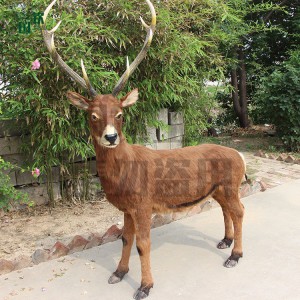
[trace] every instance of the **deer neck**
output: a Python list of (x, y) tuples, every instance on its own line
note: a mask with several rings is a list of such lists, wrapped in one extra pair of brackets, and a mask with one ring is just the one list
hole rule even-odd
[(131, 145), (127, 143), (126, 139), (124, 137), (120, 138), (120, 142), (118, 146), (114, 148), (106, 148), (97, 144), (95, 144), (96, 155), (98, 176), (99, 176), (101, 184), (107, 196), (107, 197), (111, 199), (111, 195), (114, 195), (116, 186), (117, 188), (120, 184), (120, 177), (124, 176), (128, 169), (126, 167), (128, 161), (133, 161), (134, 157)]

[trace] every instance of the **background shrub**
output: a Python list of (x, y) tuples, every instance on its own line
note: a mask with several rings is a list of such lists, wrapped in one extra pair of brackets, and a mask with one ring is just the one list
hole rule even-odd
[(255, 104), (255, 108), (253, 114), (256, 121), (264, 123), (271, 123), (276, 125), (277, 131), (285, 143), (291, 150), (298, 151), (300, 150), (300, 49), (291, 52), (289, 59), (280, 66), (269, 76), (263, 78), (254, 98)]
[(8, 174), (9, 171), (13, 169), (18, 169), (23, 172), (26, 171), (6, 161), (5, 162), (1, 156), (0, 157), (0, 209), (8, 209), (14, 206), (18, 203), (19, 204), (25, 204), (30, 205), (32, 204), (27, 194), (19, 191), (15, 189), (13, 185), (10, 182), (10, 178)]

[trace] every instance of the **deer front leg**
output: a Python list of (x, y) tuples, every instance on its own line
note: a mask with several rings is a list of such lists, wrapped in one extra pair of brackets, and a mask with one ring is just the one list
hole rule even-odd
[(236, 200), (233, 204), (231, 210), (231, 217), (233, 222), (234, 230), (234, 246), (230, 257), (225, 261), (224, 266), (228, 268), (231, 268), (236, 266), (239, 260), (243, 255), (242, 244), (242, 225), (244, 213), (244, 208), (238, 197), (239, 196), (236, 196)]
[(122, 256), (116, 271), (111, 275), (108, 281), (109, 284), (114, 284), (120, 282), (128, 271), (129, 271), (129, 262), (130, 254), (134, 238), (135, 229), (133, 220), (130, 214), (128, 214), (124, 213), (124, 225), (122, 238), (123, 246), (122, 252)]
[(144, 212), (138, 212), (134, 218), (135, 225), (136, 231), (136, 242), (137, 250), (139, 254), (141, 263), (141, 272), (142, 274), (141, 285), (134, 295), (134, 299), (138, 300), (146, 298), (149, 294), (150, 290), (153, 286), (153, 281), (151, 272), (150, 259), (150, 250), (151, 244), (150, 240), (151, 218), (152, 211)]

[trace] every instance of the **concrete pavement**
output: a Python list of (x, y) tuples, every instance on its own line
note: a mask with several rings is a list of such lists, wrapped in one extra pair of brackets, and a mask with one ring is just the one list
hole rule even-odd
[[(224, 229), (222, 213), (219, 208), (157, 228), (152, 231), (152, 270), (155, 283), (148, 300), (173, 299), (206, 300), (225, 299), (288, 300), (300, 299), (300, 180), (295, 180), (262, 193), (258, 193), (243, 199), (246, 210), (244, 222), (244, 256), (235, 269), (225, 269), (222, 264), (230, 254), (230, 249), (220, 250), (215, 247), (217, 243), (223, 236)], [(106, 281), (115, 269), (121, 253), (121, 241), (117, 241), (28, 268), (0, 276), (0, 300), (39, 300), (44, 299), (79, 300), (83, 299), (96, 300), (119, 300), (130, 299), (140, 284), (140, 265), (138, 255), (134, 247), (130, 264), (130, 271), (120, 284), (108, 285)]]

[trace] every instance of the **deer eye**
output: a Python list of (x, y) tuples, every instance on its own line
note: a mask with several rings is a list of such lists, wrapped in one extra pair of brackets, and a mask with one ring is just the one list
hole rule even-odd
[(93, 121), (96, 121), (100, 118), (96, 115), (98, 114), (92, 113), (91, 118)]
[(122, 112), (120, 112), (114, 117), (118, 120), (120, 120), (122, 116)]

